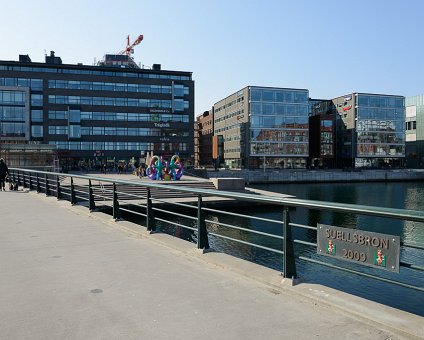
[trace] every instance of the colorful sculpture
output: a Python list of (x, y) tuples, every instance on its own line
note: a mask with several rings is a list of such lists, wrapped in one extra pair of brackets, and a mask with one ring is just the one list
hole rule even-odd
[(174, 155), (169, 163), (163, 160), (163, 157), (153, 156), (151, 159), (150, 164), (146, 170), (146, 176), (152, 180), (180, 180), (183, 174), (183, 168), (182, 164), (178, 155)]
[(169, 165), (169, 169), (171, 176), (173, 180), (178, 180), (182, 177), (183, 173), (183, 169), (182, 164), (178, 155), (174, 155), (171, 159), (171, 161)]

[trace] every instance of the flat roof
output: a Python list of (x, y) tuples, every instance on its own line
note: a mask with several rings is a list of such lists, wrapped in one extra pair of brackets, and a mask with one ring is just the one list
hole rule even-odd
[(156, 70), (144, 68), (127, 68), (113, 67), (94, 65), (64, 64), (66, 63), (58, 64), (51, 64), (40, 62), (28, 62), (12, 61), (0, 60), (0, 64), (10, 66), (35, 67), (61, 69), (97, 70), (101, 70), (115, 72), (140, 73), (147, 73), (170, 74), (181, 74), (192, 75), (192, 72), (188, 71), (164, 70)]

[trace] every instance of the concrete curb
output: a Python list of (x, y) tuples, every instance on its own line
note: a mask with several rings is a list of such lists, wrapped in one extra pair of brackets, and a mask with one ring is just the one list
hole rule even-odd
[[(390, 307), (317, 284), (301, 283), (293, 286), (292, 280), (283, 278), (280, 272), (222, 253), (212, 251), (206, 252), (197, 249), (196, 245), (169, 235), (161, 233), (151, 233), (143, 226), (123, 220), (115, 221), (111, 216), (101, 212), (91, 212), (85, 207), (77, 205), (73, 206), (67, 201), (57, 201), (55, 197), (35, 196), (52, 204), (58, 205), (80, 215), (89, 217), (101, 222), (110, 227), (135, 237), (149, 240), (191, 260), (234, 273), (264, 285), (275, 294), (283, 293), (300, 300), (326, 307), (369, 325), (385, 331), (389, 331), (401, 337), (408, 339), (424, 339), (424, 318), (419, 316)], [(36, 194), (34, 191), (29, 194)]]

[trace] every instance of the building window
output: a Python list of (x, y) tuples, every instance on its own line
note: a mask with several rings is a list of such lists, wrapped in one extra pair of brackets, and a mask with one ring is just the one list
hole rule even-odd
[(68, 112), (66, 111), (49, 111), (48, 118), (50, 119), (67, 120), (68, 118)]
[(68, 133), (68, 126), (49, 126), (49, 127), (48, 131), (49, 135), (67, 135)]
[(81, 136), (81, 129), (80, 125), (70, 125), (69, 128), (69, 138), (80, 138)]
[(6, 122), (2, 122), (2, 124), (0, 124), (0, 137), (25, 137), (24, 129), (26, 124), (22, 123)]
[(41, 110), (31, 110), (31, 122), (43, 122), (43, 111)]
[(0, 122), (3, 121), (25, 122), (25, 112), (24, 107), (16, 106), (0, 106)]
[(18, 105), (25, 105), (25, 93), (20, 91), (0, 91), (0, 104), (7, 105), (7, 104)]
[(34, 137), (38, 138), (39, 137), (43, 137), (43, 126), (41, 125), (33, 125), (31, 128), (31, 136)]
[(81, 114), (80, 110), (69, 110), (69, 122), (76, 123), (80, 123), (81, 119)]
[(0, 78), (0, 86), (4, 86), (25, 87), (30, 87), (32, 91), (33, 90), (36, 90), (41, 91), (43, 88), (43, 81), (40, 79), (36, 79), (16, 78)]
[(34, 106), (43, 106), (43, 95), (39, 94), (32, 94), (31, 97), (31, 105)]
[(81, 150), (93, 150), (93, 147), (92, 142), (81, 142)]
[(174, 102), (174, 111), (184, 111), (184, 100), (180, 99), (175, 99)]
[(69, 142), (69, 149), (72, 150), (79, 150), (81, 149), (81, 145), (80, 142)]
[(185, 93), (184, 92), (184, 85), (174, 85), (173, 87), (173, 91), (174, 97), (183, 97)]
[(61, 141), (50, 141), (49, 144), (52, 145), (56, 145), (57, 149), (60, 149), (65, 150), (69, 149), (69, 142)]
[(32, 90), (39, 90), (39, 91), (43, 90), (43, 81), (40, 79), (30, 79), (30, 86)]
[[(171, 108), (171, 101), (169, 100), (148, 99), (136, 98), (129, 98), (95, 97), (90, 97), (82, 96), (84, 97), (74, 96), (49, 95), (49, 103), (56, 104), (96, 105), (103, 106), (132, 106), (139, 107), (162, 108)], [(183, 105), (187, 105), (184, 102)]]

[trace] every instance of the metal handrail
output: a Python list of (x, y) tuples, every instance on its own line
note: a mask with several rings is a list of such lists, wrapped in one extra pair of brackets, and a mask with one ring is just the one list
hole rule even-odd
[(205, 220), (205, 222), (212, 224), (217, 225), (221, 227), (225, 227), (248, 232), (259, 235), (263, 236), (267, 236), (273, 238), (284, 240), (284, 237), (282, 236), (277, 235), (259, 231), (236, 226), (221, 222), (210, 220)]
[[(103, 198), (104, 202), (97, 202), (101, 206), (112, 207), (114, 219), (120, 219), (120, 210), (145, 217), (147, 230), (154, 231), (156, 221), (162, 222), (197, 232), (198, 239), (197, 244), (198, 248), (209, 248), (208, 235), (236, 242), (279, 254), (284, 255), (283, 274), (286, 277), (296, 276), (296, 272), (294, 258), (318, 264), (405, 287), (422, 291), (423, 288), (390, 279), (362, 273), (358, 271), (301, 256), (295, 256), (293, 250), (293, 243), (311, 247), (318, 247), (315, 243), (291, 237), (291, 228), (298, 228), (317, 231), (317, 227), (290, 222), (289, 208), (294, 207), (340, 212), (419, 222), (424, 222), (424, 212), (411, 210), (319, 201), (277, 197), (244, 193), (184, 187), (170, 184), (151, 182), (135, 182), (126, 180), (82, 175), (66, 174), (24, 169), (10, 168), (11, 173), (17, 171), (18, 183), (21, 178), (24, 184), (29, 183), (31, 188), (48, 195), (55, 191), (59, 200), (62, 195), (67, 196), (73, 205), (81, 201), (89, 201), (89, 211), (95, 209), (95, 197)], [(206, 196), (211, 196), (248, 201), (278, 206), (283, 209), (283, 220), (276, 220), (203, 207), (202, 198)], [(206, 219), (206, 212), (273, 223), (280, 225), (283, 231), (282, 236), (245, 228), (232, 224)], [(266, 237), (273, 239), (281, 240), (282, 250), (273, 248), (231, 237), (208, 229), (212, 224)], [(197, 198), (197, 206), (151, 197), (151, 189), (161, 189), (167, 192), (177, 191), (191, 193), (193, 198)], [(186, 215), (179, 212), (165, 210), (152, 205), (153, 201), (160, 202), (197, 210), (197, 217)], [(154, 216), (155, 211), (180, 217), (197, 222), (197, 228)], [(125, 192), (121, 188), (117, 191), (117, 185), (146, 188), (146, 196), (141, 196)], [(423, 265), (400, 261), (399, 266), (418, 271), (424, 271)], [(401, 246), (424, 251), (423, 245), (401, 242)], [(131, 203), (131, 197), (146, 201), (146, 205)], [(73, 179), (82, 179), (88, 181), (89, 185), (75, 184)], [(131, 205), (146, 209), (143, 213), (130, 209)], [(101, 188), (101, 194), (100, 189), (91, 185), (91, 181), (98, 181)], [(60, 184), (64, 178), (71, 178), (70, 184)], [(127, 201), (129, 206), (119, 207), (119, 201)], [(103, 186), (104, 182), (113, 184), (112, 188)], [(81, 193), (88, 196), (80, 196), (75, 193)], [(106, 198), (111, 205), (106, 203)]]
[(225, 192), (217, 190), (194, 188), (180, 187), (175, 185), (151, 183), (147, 182), (139, 183), (131, 181), (91, 176), (58, 173), (14, 168), (9, 169), (23, 172), (27, 172), (70, 177), (88, 180), (132, 185), (150, 188), (163, 188), (196, 194), (217, 196), (227, 198), (265, 203), (291, 207), (298, 207), (341, 212), (352, 213), (405, 220), (419, 222), (424, 222), (424, 212), (412, 210), (360, 205), (322, 201), (287, 198), (278, 198), (265, 195), (258, 197), (258, 195), (236, 192)]

